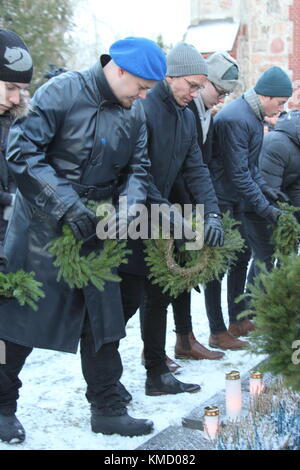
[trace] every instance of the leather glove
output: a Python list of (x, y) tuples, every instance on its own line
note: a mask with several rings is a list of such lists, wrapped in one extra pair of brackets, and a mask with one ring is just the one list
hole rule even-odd
[(89, 209), (79, 200), (64, 214), (63, 221), (68, 224), (69, 224), (74, 235), (77, 240), (82, 240), (87, 238), (96, 233), (97, 218), (93, 211)]
[(4, 252), (2, 244), (0, 242), (0, 272), (3, 272), (6, 266), (8, 261), (5, 255), (4, 256)]
[(278, 201), (287, 203), (290, 202), (288, 196), (281, 191), (268, 186), (263, 186), (262, 189), (263, 194), (270, 200), (274, 202)]
[(204, 242), (209, 246), (213, 247), (220, 246), (224, 246), (224, 232), (223, 225), (221, 217), (218, 214), (210, 213), (206, 215), (204, 223)]
[(282, 210), (277, 208), (277, 207), (270, 205), (268, 215), (266, 216), (268, 220), (274, 224), (276, 224), (280, 215), (282, 215), (285, 211)]

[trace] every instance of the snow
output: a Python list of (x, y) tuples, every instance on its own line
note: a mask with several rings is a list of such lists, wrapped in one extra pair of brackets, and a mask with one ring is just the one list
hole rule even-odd
[[(93, 433), (90, 428), (90, 415), (89, 406), (85, 398), (85, 383), (81, 374), (80, 357), (79, 353), (75, 355), (71, 354), (35, 349), (28, 359), (20, 375), (23, 385), (21, 389), (17, 415), (26, 430), (26, 441), (21, 444), (7, 444), (0, 442), (0, 450), (132, 450), (170, 425), (181, 425), (181, 419), (202, 402), (224, 387), (225, 373), (233, 369), (238, 370), (243, 374), (260, 362), (261, 357), (252, 355), (245, 351), (228, 351), (222, 360), (214, 361), (177, 360), (182, 367), (182, 373), (176, 377), (185, 382), (201, 384), (200, 393), (171, 395), (156, 397), (149, 397), (144, 394), (145, 370), (140, 361), (142, 346), (140, 336), (139, 317), (137, 313), (129, 322), (127, 328), (127, 337), (121, 341), (120, 350), (124, 368), (122, 382), (133, 395), (133, 400), (128, 407), (129, 415), (138, 418), (151, 418), (155, 425), (154, 431), (149, 436), (123, 437), (117, 435), (107, 436)], [(193, 330), (198, 340), (207, 347), (209, 330), (204, 305), (204, 296), (193, 291), (192, 298)], [(168, 315), (167, 354), (174, 359), (174, 351), (175, 337), (172, 310), (171, 307)], [(226, 313), (226, 289), (223, 281), (222, 299), (223, 307)]]

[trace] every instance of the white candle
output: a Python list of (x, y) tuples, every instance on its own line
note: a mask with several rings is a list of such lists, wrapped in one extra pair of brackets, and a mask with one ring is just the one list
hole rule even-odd
[(219, 408), (215, 406), (208, 406), (204, 408), (204, 429), (209, 438), (213, 440), (216, 436), (218, 432), (219, 426)]
[(227, 419), (234, 421), (239, 419), (241, 414), (242, 406), (242, 397), (241, 386), (240, 373), (237, 371), (232, 371), (226, 374), (226, 411)]
[(254, 397), (262, 393), (262, 392), (264, 388), (263, 379), (263, 375), (261, 372), (255, 371), (251, 371), (250, 376), (250, 393), (251, 397)]

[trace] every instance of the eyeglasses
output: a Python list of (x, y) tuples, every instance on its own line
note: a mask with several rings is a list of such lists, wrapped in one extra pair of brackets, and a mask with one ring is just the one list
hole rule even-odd
[(204, 85), (196, 85), (191, 83), (190, 81), (183, 77), (183, 78), (188, 85), (191, 93), (196, 92), (197, 92), (205, 87), (202, 86)]
[(229, 96), (230, 93), (223, 90), (218, 89), (216, 85), (212, 82), (210, 82), (215, 89), (218, 94), (219, 99), (220, 98), (224, 98), (228, 96)]

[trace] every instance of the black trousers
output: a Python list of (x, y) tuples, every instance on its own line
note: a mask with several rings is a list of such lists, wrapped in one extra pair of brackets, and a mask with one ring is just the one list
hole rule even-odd
[[(237, 316), (246, 309), (246, 300), (236, 303), (235, 299), (239, 296), (244, 293), (247, 275), (248, 264), (251, 257), (251, 251), (249, 247), (244, 215), (238, 204), (227, 205), (219, 204), (220, 209), (224, 213), (228, 211), (231, 217), (240, 222), (238, 229), (246, 244), (246, 249), (242, 252), (238, 253), (238, 257), (234, 265), (228, 270), (227, 277), (227, 298), (229, 321), (231, 323), (237, 322)], [(215, 280), (206, 284), (204, 293), (205, 299), (206, 311), (209, 323), (210, 330), (212, 334), (223, 333), (226, 329), (222, 311), (221, 296), (221, 281)]]
[[(123, 413), (125, 408), (121, 397), (119, 393), (118, 383), (123, 371), (121, 360), (118, 350), (118, 343), (110, 343), (103, 345), (96, 353), (88, 315), (86, 315), (81, 337), (80, 347), (82, 370), (87, 386), (86, 399), (93, 405), (100, 409), (104, 415), (119, 415)], [(22, 384), (18, 376), (27, 358), (33, 349), (31, 348), (6, 341), (4, 341), (5, 345), (6, 359), (6, 364), (0, 364), (0, 413), (9, 415), (15, 413), (19, 396), (19, 390)]]
[(147, 371), (147, 375), (158, 375), (169, 371), (165, 363), (165, 347), (167, 314), (167, 308), (171, 301), (171, 297), (163, 293), (160, 287), (151, 283), (145, 276), (141, 276), (120, 272), (119, 274), (122, 279), (120, 286), (124, 313), (126, 323), (134, 315), (139, 307), (142, 319), (142, 336), (144, 343), (145, 366)]
[(255, 276), (259, 273), (259, 269), (257, 265), (257, 261), (263, 262), (268, 270), (271, 271), (274, 264), (273, 260), (274, 246), (271, 242), (272, 228), (266, 219), (252, 212), (246, 212), (244, 215), (244, 222), (247, 233), (248, 240), (252, 250), (253, 260), (248, 274), (247, 283), (253, 283)]
[(186, 335), (192, 331), (191, 305), (191, 292), (187, 292), (185, 291), (172, 301), (172, 306), (173, 310), (175, 327), (175, 331), (177, 334)]

